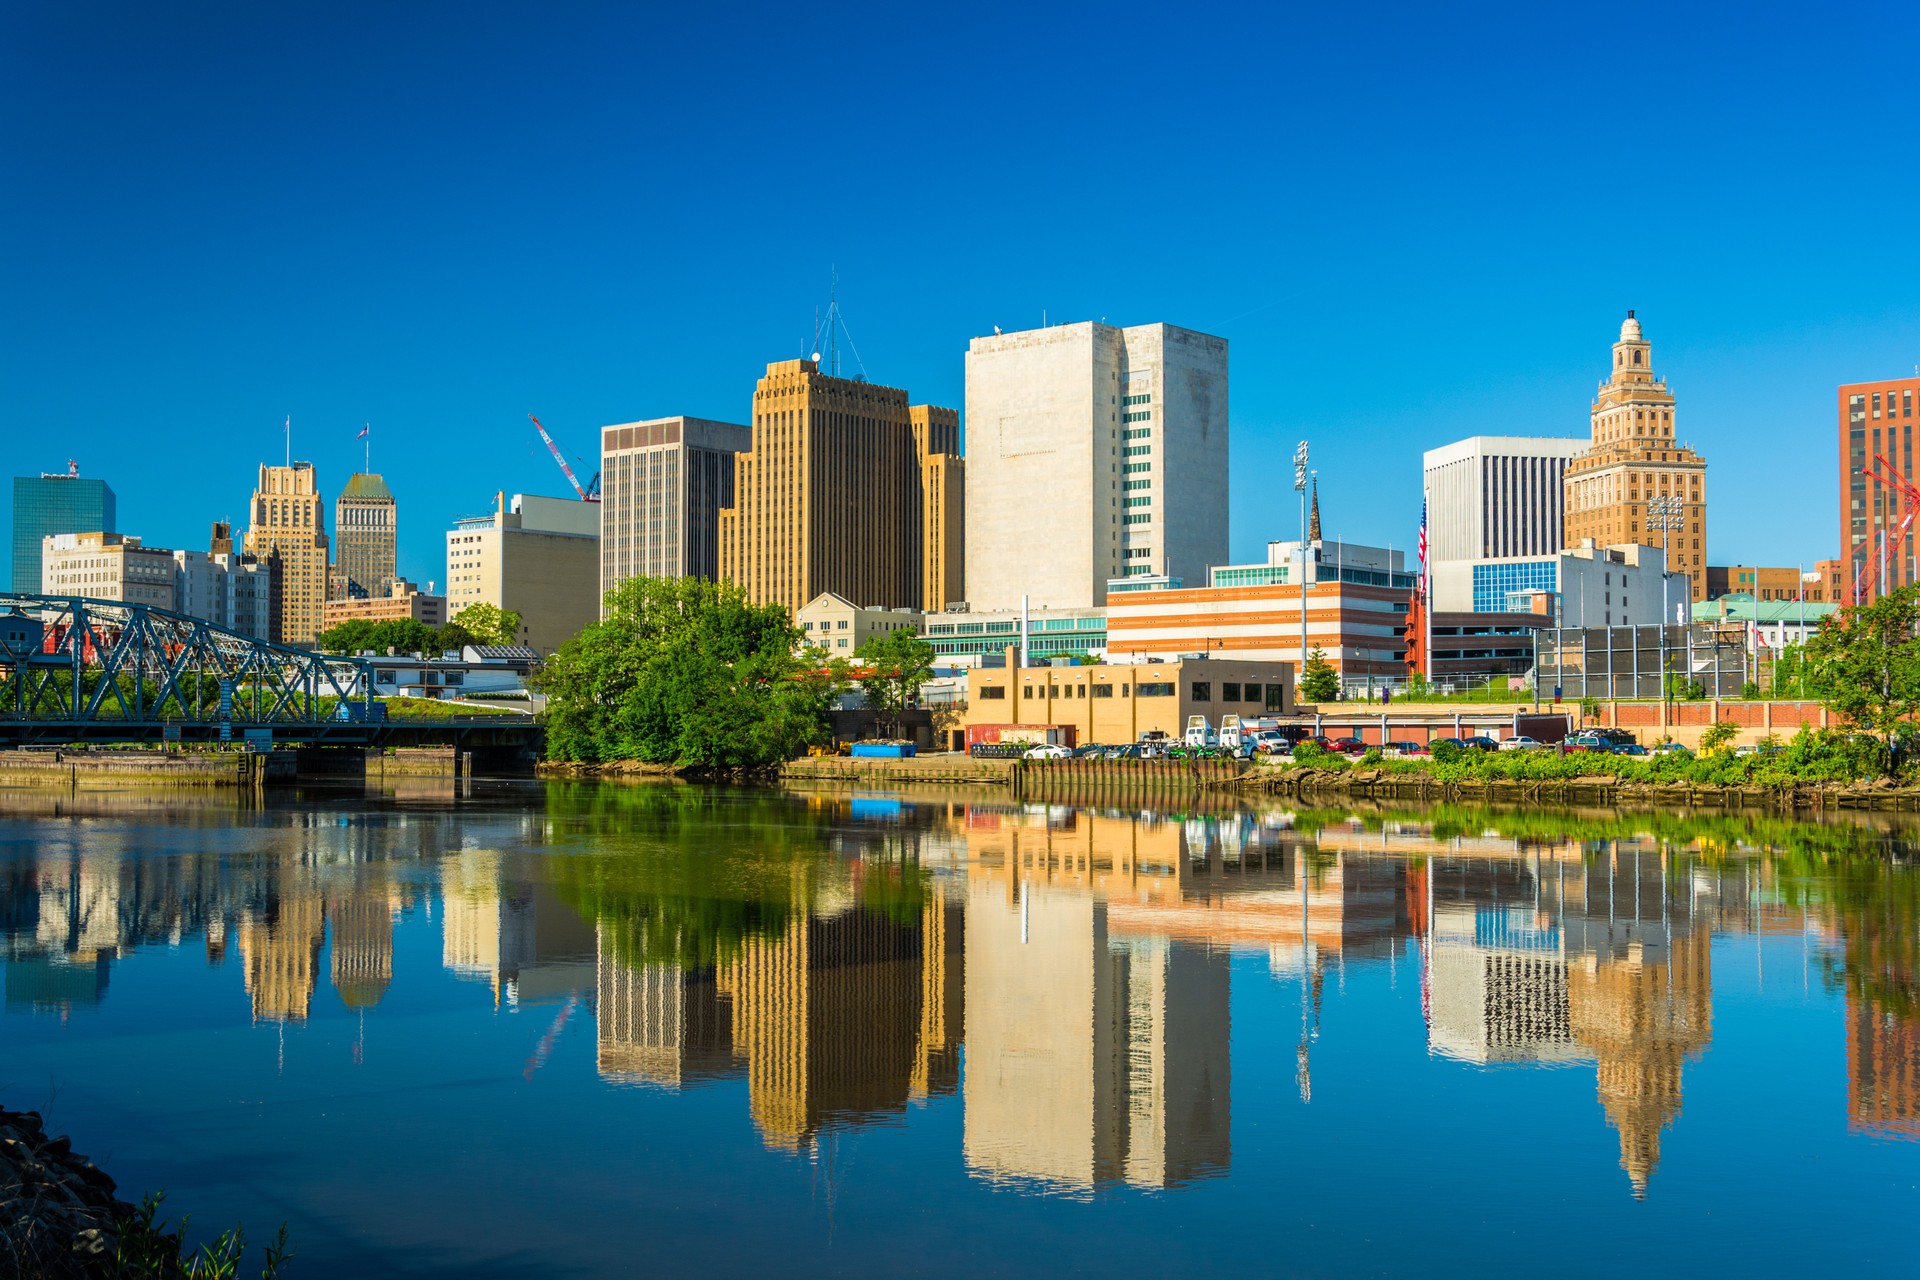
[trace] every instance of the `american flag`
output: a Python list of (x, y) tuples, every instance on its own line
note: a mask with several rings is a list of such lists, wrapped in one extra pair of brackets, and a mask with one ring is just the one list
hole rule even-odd
[(1418, 546), (1419, 561), (1424, 579), (1428, 552), (1428, 512), (1427, 501), (1423, 498), (1422, 514), (1419, 531)]
[(370, 432), (370, 423), (369, 425), (364, 426), (361, 432), (356, 435), (356, 439), (366, 438)]

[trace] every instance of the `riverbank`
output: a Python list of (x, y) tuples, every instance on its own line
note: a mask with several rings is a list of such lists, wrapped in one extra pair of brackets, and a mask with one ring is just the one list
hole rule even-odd
[(0, 1110), (0, 1262), (12, 1268), (9, 1274), (61, 1280), (114, 1274), (119, 1226), (136, 1212), (134, 1207), (118, 1199), (114, 1180), (89, 1160), (73, 1152), (68, 1138), (48, 1136), (38, 1113)]
[(1813, 782), (1766, 786), (1634, 781), (1603, 773), (1551, 779), (1440, 779), (1427, 772), (1358, 768), (1333, 769), (1299, 768), (1262, 768), (1236, 779), (1236, 790), (1310, 801), (1349, 800), (1355, 799), (1472, 804), (1550, 804), (1589, 807), (1777, 808), (1791, 810), (1856, 809), (1920, 812), (1920, 789), (1897, 785), (1887, 780), (1849, 783)]

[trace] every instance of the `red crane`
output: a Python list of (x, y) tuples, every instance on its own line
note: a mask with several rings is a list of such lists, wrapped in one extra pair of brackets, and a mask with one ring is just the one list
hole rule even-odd
[[(1874, 456), (1875, 467), (1886, 469), (1885, 476), (1873, 467), (1863, 468), (1863, 473), (1894, 492), (1907, 506), (1906, 513), (1889, 542), (1883, 542), (1883, 546), (1900, 547), (1920, 510), (1920, 491), (1889, 462), (1878, 454)], [(1867, 572), (1856, 581), (1853, 602), (1857, 605), (1869, 598), (1878, 581), (1886, 557), (1874, 559), (1869, 548)], [(1855, 553), (1872, 542), (1870, 538), (1854, 548)], [(1881, 538), (1887, 537), (1883, 528)]]
[(600, 500), (598, 489), (600, 474), (595, 474), (592, 482), (586, 487), (582, 487), (557, 444), (537, 418), (529, 414), (530, 418), (543, 441), (547, 446), (566, 477), (582, 501), (596, 502)]

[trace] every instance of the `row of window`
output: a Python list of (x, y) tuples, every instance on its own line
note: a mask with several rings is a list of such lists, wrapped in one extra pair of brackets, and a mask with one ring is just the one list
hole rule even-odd
[(1146, 421), (1152, 421), (1152, 409), (1130, 411), (1123, 414), (1122, 420), (1128, 423)]

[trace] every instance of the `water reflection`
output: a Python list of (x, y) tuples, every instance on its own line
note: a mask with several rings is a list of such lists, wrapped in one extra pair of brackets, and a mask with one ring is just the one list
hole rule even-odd
[(1906, 829), (1752, 819), (1468, 813), (1360, 815), (1238, 810), (1180, 816), (890, 796), (835, 797), (556, 786), (533, 804), (367, 804), (306, 811), (184, 811), (120, 821), (70, 816), (12, 821), (0, 861), (6, 1011), (70, 1016), (108, 1004), (115, 963), (142, 947), (199, 948), (261, 1024), (306, 1022), (323, 986), (363, 1020), (412, 977), (396, 960), (397, 936), (437, 932), (441, 970), (500, 1008), (554, 1005), (554, 1021), (524, 1069), (531, 1080), (572, 1016), (593, 1016), (597, 1072), (611, 1085), (682, 1091), (740, 1081), (753, 1130), (769, 1150), (809, 1154), (834, 1133), (901, 1120), (929, 1101), (958, 1096), (964, 1168), (987, 1185), (1079, 1197), (1113, 1187), (1175, 1188), (1232, 1171), (1236, 984), (1255, 983), (1298, 994), (1292, 1058), (1242, 1088), (1291, 1087), (1311, 1106), (1328, 1002), (1349, 970), (1386, 966), (1419, 982), (1418, 1027), (1435, 1067), (1588, 1070), (1631, 1194), (1645, 1196), (1678, 1129), (1690, 1075), (1713, 1048), (1715, 939), (1778, 937), (1843, 996), (1848, 1129), (1877, 1139), (1920, 1139), (1920, 901)]

